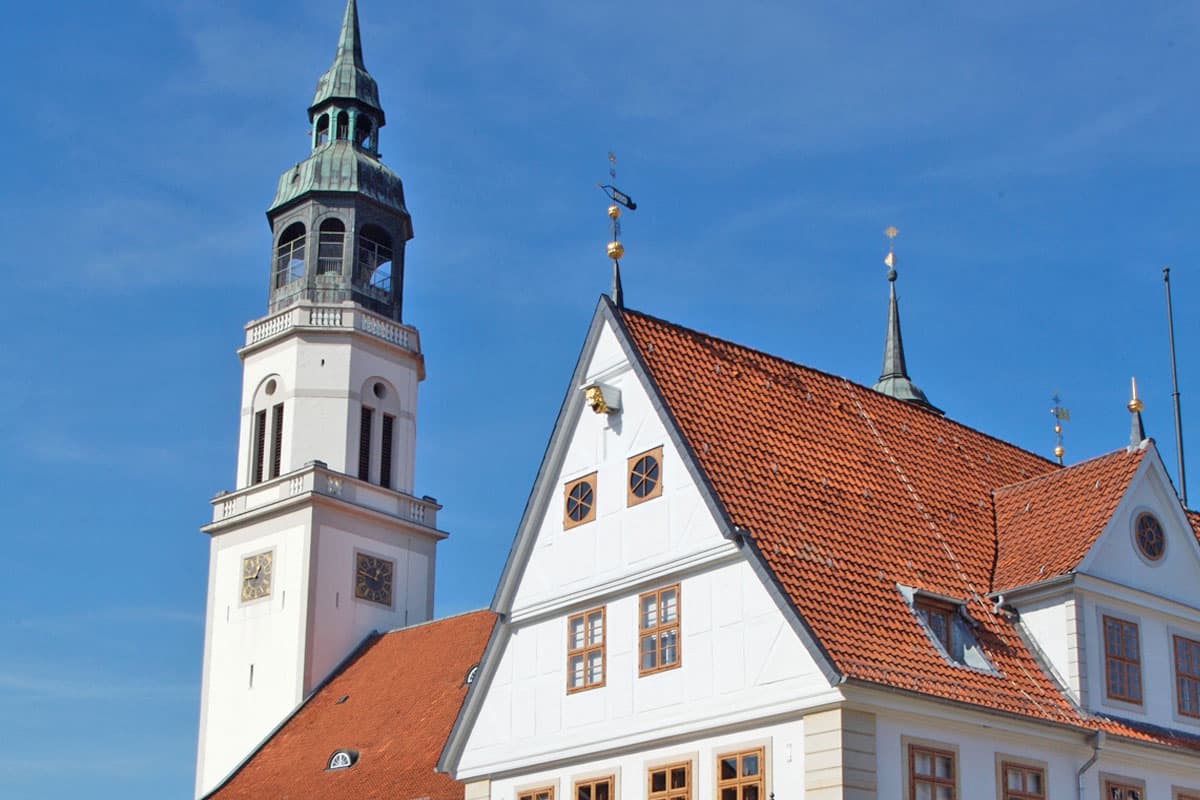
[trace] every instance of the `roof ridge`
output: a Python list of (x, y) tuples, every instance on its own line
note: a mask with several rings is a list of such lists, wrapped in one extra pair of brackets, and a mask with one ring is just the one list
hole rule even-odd
[(1120, 447), (1111, 451), (1097, 455), (1071, 465), (1026, 479), (992, 489), (993, 496), (1018, 490), (1036, 482), (1054, 480), (1074, 476), (1074, 470), (1122, 454), (1141, 457), (1145, 452), (1144, 448), (1132, 452), (1126, 447)]
[(377, 632), (380, 637), (387, 636), (394, 633), (399, 633), (429, 626), (481, 613), (485, 613), (495, 614), (490, 608), (484, 607), (479, 608), (453, 614), (449, 616), (427, 620), (400, 627), (395, 628), (384, 631)]
[[(907, 409), (914, 409), (982, 437), (1019, 451), (1042, 461), (1048, 466), (1062, 469), (1059, 464), (1048, 458), (1021, 446), (1000, 438), (957, 420), (944, 413), (939, 413), (876, 391), (871, 387), (847, 377), (835, 374), (771, 353), (712, 334), (682, 325), (651, 314), (623, 307), (618, 309), (614, 307), (615, 313), (628, 314), (650, 320), (691, 335), (703, 337), (740, 350), (752, 352), (778, 362), (834, 380), (841, 380), (870, 391), (873, 395), (884, 398)], [(1048, 474), (1052, 474), (1059, 470), (1051, 470)]]

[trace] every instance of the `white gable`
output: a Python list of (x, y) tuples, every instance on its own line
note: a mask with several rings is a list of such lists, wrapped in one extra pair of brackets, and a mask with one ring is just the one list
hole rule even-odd
[[(1108, 524), (1079, 565), (1077, 572), (1106, 580), (1195, 607), (1200, 606), (1200, 547), (1171, 485), (1156, 449), (1152, 449), (1145, 457)], [(1152, 562), (1140, 552), (1135, 537), (1135, 523), (1142, 513), (1151, 513), (1159, 520), (1166, 540), (1163, 556)]]
[[(734, 545), (725, 539), (703, 500), (648, 393), (629, 362), (609, 322), (605, 320), (572, 402), (569, 398), (565, 429), (558, 460), (541, 477), (547, 482), (544, 508), (530, 527), (536, 536), (512, 603), (511, 613), (515, 619), (615, 581), (633, 581), (683, 562), (734, 550)], [(628, 505), (628, 459), (661, 446), (662, 496), (633, 506)], [(564, 528), (565, 488), (570, 481), (595, 473), (595, 521)], [(621, 410), (613, 414), (595, 413), (585, 404), (583, 387), (597, 383), (619, 391)]]

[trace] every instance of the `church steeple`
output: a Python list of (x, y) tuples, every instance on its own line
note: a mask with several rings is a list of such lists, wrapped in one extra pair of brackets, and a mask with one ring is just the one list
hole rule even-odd
[(402, 315), (404, 248), (413, 235), (401, 179), (380, 161), (379, 132), (386, 122), (375, 81), (365, 68), (356, 0), (347, 0), (333, 63), (319, 79), (308, 113), (311, 124), (311, 155), (281, 175), (275, 196), (267, 213), (274, 235), (269, 309), (274, 313), (300, 302), (329, 303), (350, 301), (400, 322)]
[[(873, 389), (896, 399), (916, 405), (938, 413), (943, 413), (930, 403), (923, 391), (914, 384), (908, 376), (902, 339), (895, 283), (898, 276), (895, 267), (896, 260), (893, 247), (889, 245), (889, 252), (884, 261), (888, 268), (887, 276), (889, 283), (890, 295), (887, 328), (881, 374)], [(891, 241), (899, 231), (890, 226), (885, 232)]]

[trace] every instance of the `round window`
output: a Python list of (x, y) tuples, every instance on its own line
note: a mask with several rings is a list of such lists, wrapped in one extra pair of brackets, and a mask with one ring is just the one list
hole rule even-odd
[(265, 394), (269, 396), (273, 395), (276, 391), (277, 387), (277, 382), (273, 379), (269, 379), (265, 386)]
[(1165, 536), (1160, 523), (1155, 516), (1149, 513), (1141, 513), (1135, 521), (1135, 537), (1137, 545), (1143, 556), (1152, 561), (1157, 561), (1163, 556), (1165, 549)]
[(385, 385), (380, 382), (376, 382), (373, 387), (373, 392), (375, 396), (379, 398), (383, 398), (386, 393), (386, 389)]
[(577, 482), (568, 492), (566, 509), (568, 518), (574, 522), (580, 522), (589, 516), (594, 500), (593, 488), (587, 480)]
[(655, 456), (647, 455), (638, 459), (634, 464), (630, 472), (630, 488), (634, 496), (640, 499), (648, 496), (655, 491), (659, 478), (659, 465)]

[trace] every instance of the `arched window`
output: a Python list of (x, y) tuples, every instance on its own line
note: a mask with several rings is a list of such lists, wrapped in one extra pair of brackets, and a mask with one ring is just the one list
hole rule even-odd
[(343, 111), (337, 115), (337, 123), (336, 138), (339, 140), (345, 140), (349, 139), (349, 116), (347, 112)]
[(274, 287), (279, 288), (303, 277), (304, 271), (306, 230), (303, 223), (297, 222), (287, 227), (279, 239), (279, 243), (276, 250)]
[(316, 133), (316, 145), (321, 146), (325, 144), (329, 141), (330, 133), (330, 119), (328, 114), (324, 114), (317, 120)]
[(357, 282), (362, 285), (385, 295), (391, 295), (392, 279), (392, 240), (390, 235), (379, 226), (368, 225), (363, 227), (359, 237), (358, 268)]
[(317, 270), (317, 275), (334, 274), (340, 274), (342, 270), (345, 232), (345, 227), (342, 221), (336, 218), (329, 218), (322, 222), (319, 229), (319, 246)]
[(368, 147), (373, 127), (370, 118), (360, 114), (356, 119), (355, 126), (355, 142), (358, 147), (366, 149)]
[(359, 437), (358, 478), (364, 481), (374, 482), (391, 489), (397, 475), (396, 453), (402, 452), (400, 439), (405, 436), (404, 429), (396, 423), (400, 413), (399, 396), (394, 387), (379, 377), (366, 380), (360, 394), (362, 400)]
[(249, 484), (255, 484), (278, 477), (282, 473), (283, 461), (284, 394), (281, 377), (274, 375), (262, 382), (255, 394), (252, 408), (249, 474)]

